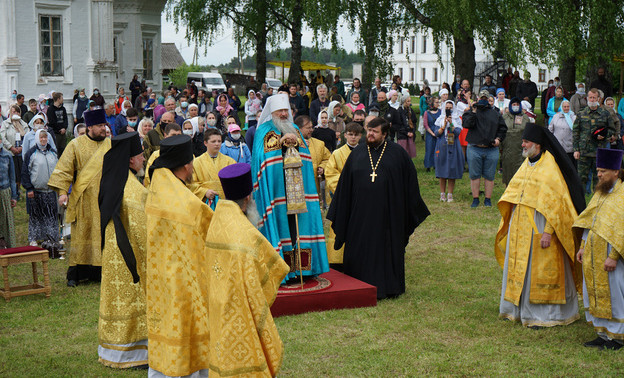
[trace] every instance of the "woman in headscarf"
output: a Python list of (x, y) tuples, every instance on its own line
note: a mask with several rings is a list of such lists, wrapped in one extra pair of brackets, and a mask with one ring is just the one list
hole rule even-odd
[[(200, 117), (194, 117), (184, 121), (183, 128), (183, 133), (190, 136), (192, 139), (193, 153), (196, 158), (206, 152), (207, 148), (204, 144), (204, 134), (199, 127)], [(190, 134), (187, 130), (185, 125), (190, 124), (192, 128), (192, 132)]]
[[(30, 131), (30, 127), (21, 119), (21, 108), (15, 104), (10, 106), (9, 111), (8, 118), (2, 122), (0, 129), (0, 138), (5, 149), (12, 154), (15, 170), (16, 173), (21, 172), (23, 159), (22, 158), (22, 142), (26, 134)], [(16, 174), (16, 186), (19, 193), (20, 181), (20, 175)]]
[(401, 130), (397, 130), (397, 143), (403, 147), (411, 158), (416, 157), (416, 151), (414, 141), (414, 137), (417, 124), (417, 118), (416, 113), (411, 106), (411, 97), (406, 95), (403, 99), (403, 106), (399, 110), (400, 116), (402, 117), (404, 126)]
[(576, 116), (571, 109), (571, 103), (567, 100), (563, 100), (561, 104), (561, 111), (557, 112), (552, 118), (551, 122), (549, 123), (548, 128), (554, 135), (564, 149), (574, 165), (576, 166), (577, 161), (573, 156), (574, 151), (573, 144), (573, 126)]
[(317, 124), (312, 133), (312, 137), (323, 141), (327, 149), (332, 152), (336, 149), (337, 143), (336, 134), (333, 130), (329, 128), (329, 123), (328, 110), (324, 109), (319, 112)]
[(217, 101), (217, 105), (216, 109), (218, 113), (217, 114), (217, 128), (221, 130), (222, 134), (226, 135), (227, 131), (227, 125), (226, 121), (227, 117), (231, 116), (235, 119), (237, 124), (239, 124), (238, 116), (236, 110), (231, 106), (229, 98), (226, 94), (223, 93), (218, 96)]
[[(30, 130), (24, 137), (22, 147), (22, 156), (24, 159), (26, 154), (30, 149), (34, 144), (36, 131), (42, 129), (47, 131), (47, 121), (44, 113), (39, 113), (32, 118), (28, 125)], [(51, 136), (54, 134), (48, 132), (48, 143), (52, 148), (56, 150), (56, 146), (54, 140)]]
[(48, 133), (42, 129), (38, 129), (35, 134), (35, 144), (25, 153), (24, 164), (21, 171), (21, 179), (27, 194), (26, 208), (29, 215), (28, 232), (29, 245), (36, 246), (38, 241), (46, 240), (59, 241), (59, 230), (57, 204), (57, 194), (46, 185), (58, 161), (56, 150), (48, 142)]
[(389, 91), (387, 96), (389, 101), (389, 105), (394, 108), (398, 110), (399, 109), (401, 104), (399, 100), (399, 93), (398, 91), (393, 89), (394, 90)]
[(432, 129), (441, 112), (439, 108), (440, 104), (440, 99), (436, 97), (431, 99), (431, 102), (428, 106), (428, 108), (423, 115), (423, 120), (425, 132), (425, 150), (424, 165), (428, 173), (435, 164), (434, 156), (435, 157), (436, 136)]
[(509, 102), (508, 111), (502, 116), (507, 126), (507, 133), (505, 138), (501, 144), (501, 151), (500, 158), (502, 170), (502, 181), (506, 186), (515, 174), (524, 161), (522, 154), (522, 135), (526, 126), (530, 121), (529, 117), (525, 114), (519, 98), (514, 97)]
[(123, 87), (119, 87), (118, 90), (117, 96), (114, 103), (115, 107), (115, 113), (116, 115), (120, 114), (121, 110), (123, 109), (123, 105), (125, 101), (129, 101), (130, 99), (125, 94), (125, 90)]
[(336, 140), (340, 140), (341, 136), (345, 129), (345, 123), (342, 117), (342, 110), (341, 105), (339, 101), (332, 101), (329, 105), (327, 111), (328, 116), (329, 120), (328, 124), (329, 128), (335, 132), (336, 136)]
[(501, 114), (502, 116), (507, 111), (509, 106), (510, 100), (505, 97), (506, 93), (505, 94), (505, 89), (499, 87), (496, 91), (496, 98), (493, 106), (497, 108)]
[[(455, 106), (452, 100), (447, 100), (444, 104), (440, 114), (433, 125), (432, 130), (436, 138), (435, 155), (435, 172), (440, 184), (440, 201), (445, 202), (454, 202), (453, 195), (455, 184), (455, 180), (462, 178), (464, 170), (464, 156), (458, 138), (462, 128), (462, 123), (458, 113), (455, 110)], [(448, 195), (447, 192), (447, 182), (448, 184)]]
[(166, 107), (165, 109), (164, 104), (165, 99), (163, 96), (159, 96), (157, 100), (157, 104), (155, 107), (153, 112), (154, 116), (153, 120), (158, 120), (166, 111)]
[(257, 125), (257, 121), (256, 116), (257, 113), (262, 110), (262, 104), (261, 100), (257, 99), (254, 90), (249, 90), (247, 96), (247, 100), (244, 106), (246, 117), (247, 128)]

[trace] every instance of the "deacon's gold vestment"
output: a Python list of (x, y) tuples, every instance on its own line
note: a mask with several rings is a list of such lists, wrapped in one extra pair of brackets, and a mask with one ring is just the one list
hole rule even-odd
[[(330, 157), (325, 168), (326, 190), (328, 194), (333, 194), (335, 191), (342, 171), (347, 159), (351, 152), (351, 148), (346, 144), (333, 152)], [(343, 264), (344, 246), (338, 250), (334, 250), (335, 234), (330, 225), (329, 230), (329, 234), (326, 239), (329, 263)]]
[(249, 221), (236, 203), (222, 198), (218, 203), (207, 234), (204, 253), (207, 259), (207, 274), (210, 280), (209, 310), (210, 314), (210, 376), (230, 376), (234, 375), (273, 376), (277, 375), (283, 358), (283, 346), (269, 308), (275, 300), (280, 283), (289, 271), (288, 266), (268, 241)]
[[(69, 196), (66, 214), (66, 221), (71, 223), (71, 241), (69, 259), (69, 266), (82, 265), (101, 266), (101, 242), (100, 215), (98, 199), (104, 154), (110, 149), (111, 143), (109, 137), (99, 142), (91, 139), (85, 134), (73, 140), (68, 144), (49, 179), (48, 186), (57, 191), (59, 195), (68, 194), (71, 185), (73, 190)], [(74, 174), (77, 178), (74, 183)]]
[(320, 167), (324, 169), (331, 155), (329, 151), (326, 147), (323, 141), (312, 137), (306, 140), (309, 148), (312, 160), (313, 167), (315, 180), (317, 191), (320, 196), (320, 181), (318, 173), (318, 168)]
[(145, 171), (145, 175), (144, 179), (143, 184), (148, 189), (151, 181), (149, 175), (149, 169), (151, 165), (152, 165), (156, 158), (158, 158), (160, 154), (160, 150), (157, 150), (152, 153), (147, 161)]
[[(146, 280), (146, 226), (145, 203), (147, 195), (147, 191), (130, 171), (124, 190), (120, 211), (120, 217), (135, 255), (140, 281), (135, 284), (123, 257), (118, 247), (114, 225), (112, 218), (108, 223), (105, 233), (105, 244), (102, 253), (102, 274), (98, 330), (99, 343), (105, 348), (116, 349), (108, 344), (128, 344), (148, 339), (146, 315), (145, 290)], [(120, 365), (100, 360), (105, 365), (118, 368), (128, 367)], [(136, 348), (145, 348), (145, 346), (136, 346)], [(142, 363), (147, 365), (147, 360)]]
[(208, 300), (209, 292), (209, 267), (207, 263), (208, 256), (204, 252), (204, 241), (212, 215), (212, 210), (188, 190), (184, 183), (167, 168), (161, 168), (154, 171), (145, 206), (147, 221), (147, 271), (146, 294), (150, 368), (170, 376), (184, 376), (209, 367), (210, 351)]
[[(574, 223), (574, 229), (588, 229), (589, 233), (584, 243), (583, 266), (583, 273), (589, 299), (589, 312), (595, 317), (607, 319), (612, 319), (611, 294), (609, 283), (609, 272), (604, 270), (604, 264), (607, 257), (617, 260), (621, 259), (624, 249), (624, 196), (624, 184), (618, 179), (611, 193), (607, 194), (596, 192), (587, 207)], [(607, 245), (611, 243), (611, 253), (606, 257)]]
[[(518, 307), (528, 266), (529, 254), (532, 250), (530, 293), (529, 303), (542, 304), (566, 304), (564, 258), (568, 258), (572, 268), (577, 291), (581, 290), (580, 264), (575, 264), (575, 254), (581, 237), (572, 233), (572, 225), (577, 215), (565, 181), (554, 158), (548, 151), (544, 151), (541, 158), (532, 166), (525, 160), (510, 182), (498, 204), (502, 218), (495, 242), (495, 255), (500, 266), (504, 267), (506, 242), (509, 233), (509, 258), (506, 290), (504, 299)], [(538, 233), (534, 220), (536, 210), (546, 218), (545, 232), (552, 235), (550, 247), (543, 249), (540, 244), (542, 234)]]
[(234, 159), (219, 152), (216, 158), (213, 158), (206, 152), (195, 159), (193, 165), (194, 169), (192, 182), (188, 186), (191, 191), (202, 201), (205, 197), (206, 191), (209, 189), (216, 191), (220, 199), (224, 199), (225, 198), (218, 173), (222, 168), (237, 163)]

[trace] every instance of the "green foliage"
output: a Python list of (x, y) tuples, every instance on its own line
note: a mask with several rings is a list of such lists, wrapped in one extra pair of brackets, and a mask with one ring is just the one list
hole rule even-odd
[(187, 74), (190, 72), (201, 72), (207, 70), (202, 70), (202, 67), (195, 65), (190, 65), (184, 64), (169, 73), (170, 84), (172, 84), (179, 88), (185, 88), (187, 81)]

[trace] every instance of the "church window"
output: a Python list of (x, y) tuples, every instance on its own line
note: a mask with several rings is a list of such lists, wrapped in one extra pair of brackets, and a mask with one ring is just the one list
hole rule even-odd
[(40, 72), (42, 76), (63, 76), (62, 47), (62, 37), (61, 16), (40, 15), (40, 21), (39, 25), (40, 33)]
[(143, 78), (146, 80), (153, 80), (153, 39), (147, 39), (143, 39)]

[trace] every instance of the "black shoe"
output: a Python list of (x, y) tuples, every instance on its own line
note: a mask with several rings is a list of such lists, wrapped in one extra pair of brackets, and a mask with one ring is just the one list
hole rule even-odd
[(603, 346), (603, 349), (610, 350), (617, 350), (623, 347), (623, 345), (618, 342), (614, 340), (608, 340), (610, 341), (606, 341)]
[(597, 337), (597, 338), (591, 341), (585, 342), (583, 345), (586, 347), (594, 347), (602, 349), (607, 341), (601, 338), (602, 337)]
[(431, 168), (426, 168), (426, 172), (430, 172), (431, 170)]
[(67, 281), (67, 286), (70, 287), (75, 287), (77, 286), (77, 282), (74, 280), (71, 280)]

